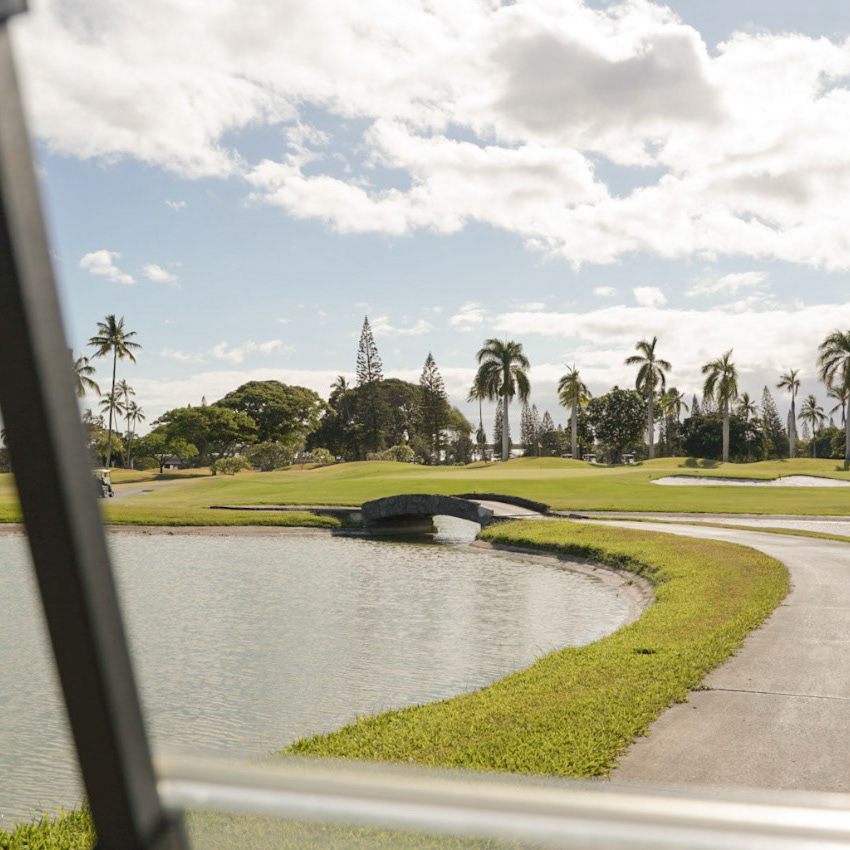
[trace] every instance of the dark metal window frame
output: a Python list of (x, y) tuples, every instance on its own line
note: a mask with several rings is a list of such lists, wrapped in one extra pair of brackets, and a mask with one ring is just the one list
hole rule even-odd
[(159, 798), (92, 477), (90, 461), (73, 386), (69, 358), (16, 75), (7, 22), (12, 15), (25, 10), (25, 0), (0, 0), (0, 401), (12, 463), (42, 601), (87, 795), (101, 848), (151, 848), (175, 850), (186, 846), (180, 819), (165, 811)]

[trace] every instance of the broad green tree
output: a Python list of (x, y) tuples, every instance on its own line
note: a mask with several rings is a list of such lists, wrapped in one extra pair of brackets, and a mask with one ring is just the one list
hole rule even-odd
[(608, 393), (591, 399), (587, 406), (587, 418), (597, 440), (610, 449), (613, 462), (620, 462), (623, 451), (639, 442), (645, 425), (646, 409), (645, 401), (638, 392), (631, 390), (623, 390), (616, 386)]
[(812, 447), (812, 457), (817, 458), (817, 436), (826, 419), (823, 409), (818, 403), (817, 399), (814, 394), (810, 394), (803, 400), (800, 413), (798, 418), (810, 426), (812, 433), (811, 445)]
[(530, 384), (527, 373), (531, 365), (522, 350), (522, 344), (514, 341), (504, 341), (492, 338), (486, 340), (483, 347), (478, 351), (476, 358), (479, 365), (471, 392), (476, 397), (499, 402), (502, 408), (502, 461), (509, 460), (509, 404), (514, 396), (518, 396), (521, 402), (526, 403), (530, 394)]
[(169, 441), (182, 440), (197, 447), (197, 465), (210, 465), (215, 458), (233, 455), (238, 447), (254, 443), (256, 439), (257, 428), (252, 418), (246, 414), (215, 405), (177, 408), (166, 412), (154, 423)]
[[(97, 328), (98, 333), (90, 339), (88, 344), (96, 349), (93, 357), (104, 357), (111, 353), (113, 357), (113, 365), (110, 397), (114, 400), (115, 394), (117, 371), (117, 361), (127, 359), (134, 363), (137, 362), (134, 353), (142, 347), (132, 339), (136, 336), (136, 331), (130, 331), (124, 328), (124, 318), (117, 319), (114, 313), (106, 316), (104, 321), (98, 323)], [(111, 465), (112, 450), (113, 412), (110, 408), (109, 417), (108, 432), (109, 436), (106, 463), (107, 468)]]
[(729, 422), (730, 406), (738, 396), (737, 383), (737, 370), (731, 359), (732, 353), (731, 349), (720, 357), (702, 366), (702, 374), (706, 375), (703, 392), (705, 398), (713, 400), (718, 406), (723, 417), (722, 432), (722, 462), (729, 462)]
[(577, 369), (574, 364), (559, 380), (558, 387), (558, 400), (565, 409), (570, 408), (571, 448), (573, 459), (578, 459), (578, 414), (580, 409), (586, 407), (592, 396), (586, 385), (582, 380)]
[(846, 399), (844, 407), (845, 441), (845, 462), (850, 463), (850, 331), (843, 331), (836, 329), (827, 336), (819, 347), (818, 367), (821, 379), (830, 389), (844, 392)]
[(655, 429), (654, 424), (654, 407), (656, 390), (664, 391), (666, 384), (666, 372), (672, 369), (671, 363), (658, 357), (655, 351), (658, 337), (653, 337), (652, 341), (642, 340), (637, 343), (635, 347), (638, 353), (627, 358), (624, 364), (639, 366), (636, 382), (636, 389), (646, 401), (647, 407), (647, 435), (649, 460), (654, 458)]
[(198, 450), (196, 446), (182, 438), (170, 436), (164, 428), (158, 428), (136, 441), (136, 453), (138, 457), (149, 458), (155, 461), (159, 466), (160, 475), (164, 470), (164, 465), (171, 457), (177, 457), (184, 461), (190, 460), (198, 455)]
[(96, 371), (94, 367), (90, 365), (90, 358), (83, 355), (74, 358), (72, 353), (72, 360), (76, 394), (78, 398), (84, 397), (87, 391), (90, 390), (99, 396), (101, 393), (99, 386), (95, 381), (93, 377)]
[(290, 386), (274, 380), (262, 381), (251, 381), (242, 385), (214, 404), (219, 407), (248, 415), (256, 425), (258, 442), (282, 442), (294, 451), (303, 446), (307, 436), (319, 427), (321, 415), (325, 412), (327, 406), (318, 394), (311, 390), (300, 386)]
[(795, 406), (796, 396), (800, 388), (799, 370), (789, 369), (787, 373), (782, 374), (776, 388), (784, 389), (788, 389), (791, 397), (790, 409), (788, 419), (789, 457), (794, 459), (796, 452), (796, 410)]

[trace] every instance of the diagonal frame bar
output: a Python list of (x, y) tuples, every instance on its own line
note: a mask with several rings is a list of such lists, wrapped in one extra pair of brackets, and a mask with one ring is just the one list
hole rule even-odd
[(94, 487), (90, 461), (71, 378), (71, 367), (51, 265), (6, 18), (23, 8), (23, 0), (0, 0), (0, 400), (9, 450), (56, 662), (100, 849), (177, 850), (186, 846), (180, 818), (165, 812), (159, 798)]

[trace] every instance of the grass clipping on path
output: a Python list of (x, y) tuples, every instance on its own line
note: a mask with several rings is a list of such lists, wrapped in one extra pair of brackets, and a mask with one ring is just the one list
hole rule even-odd
[(562, 555), (583, 557), (644, 576), (655, 585), (655, 601), (638, 621), (591, 645), (552, 652), (530, 667), (480, 690), (444, 701), (365, 717), (333, 733), (300, 740), (286, 749), (290, 753), (577, 777), (605, 776), (629, 744), (668, 706), (684, 700), (709, 671), (729, 657), (753, 628), (759, 626), (789, 591), (788, 571), (779, 561), (743, 546), (648, 532), (546, 521), (523, 521), (490, 528), (481, 537), (494, 543), (543, 549)]

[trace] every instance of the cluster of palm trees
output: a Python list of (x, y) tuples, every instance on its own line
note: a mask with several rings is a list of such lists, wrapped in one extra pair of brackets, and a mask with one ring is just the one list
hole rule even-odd
[(132, 441), (137, 425), (145, 419), (144, 411), (132, 398), (136, 392), (125, 380), (117, 381), (117, 361), (126, 359), (136, 363), (135, 353), (142, 346), (133, 340), (137, 332), (125, 329), (123, 317), (118, 319), (113, 313), (106, 316), (104, 321), (97, 324), (97, 334), (90, 339), (88, 345), (96, 348), (91, 358), (84, 355), (72, 359), (77, 395), (82, 398), (89, 390), (102, 396), (100, 388), (94, 379), (95, 370), (90, 360), (112, 354), (113, 361), (111, 391), (101, 399), (100, 408), (108, 417), (108, 428), (106, 466), (111, 467), (114, 423), (124, 417), (128, 439), (125, 462), (130, 465)]
[[(496, 401), (502, 406), (502, 461), (509, 458), (508, 412), (510, 401), (516, 396), (526, 403), (531, 391), (527, 373), (530, 365), (520, 343), (492, 338), (487, 340), (475, 356), (479, 364), (468, 399)], [(678, 418), (687, 407), (680, 392), (666, 387), (666, 375), (673, 366), (656, 354), (657, 336), (650, 341), (641, 339), (636, 345), (636, 354), (626, 358), (625, 364), (638, 367), (635, 388), (647, 402), (647, 433), (648, 455), (651, 460), (655, 453), (655, 404), (659, 399), (663, 414)], [(729, 422), (733, 403), (737, 402), (736, 412), (748, 419), (758, 409), (747, 393), (739, 394), (737, 369), (730, 350), (702, 366), (704, 398), (713, 402), (722, 415), (722, 461), (729, 462)], [(837, 404), (830, 413), (840, 409), (845, 430), (845, 460), (850, 462), (850, 331), (835, 330), (826, 337), (819, 347), (817, 365), (820, 378)], [(815, 436), (826, 420), (826, 415), (814, 395), (806, 396), (798, 416), (796, 412), (796, 399), (800, 388), (799, 369), (791, 369), (780, 376), (777, 387), (790, 392), (791, 402), (788, 420), (789, 456), (796, 457), (796, 422), (798, 418), (808, 424)], [(589, 403), (591, 394), (574, 363), (560, 379), (558, 385), (559, 403), (569, 409), (573, 457), (577, 457), (578, 412)]]

